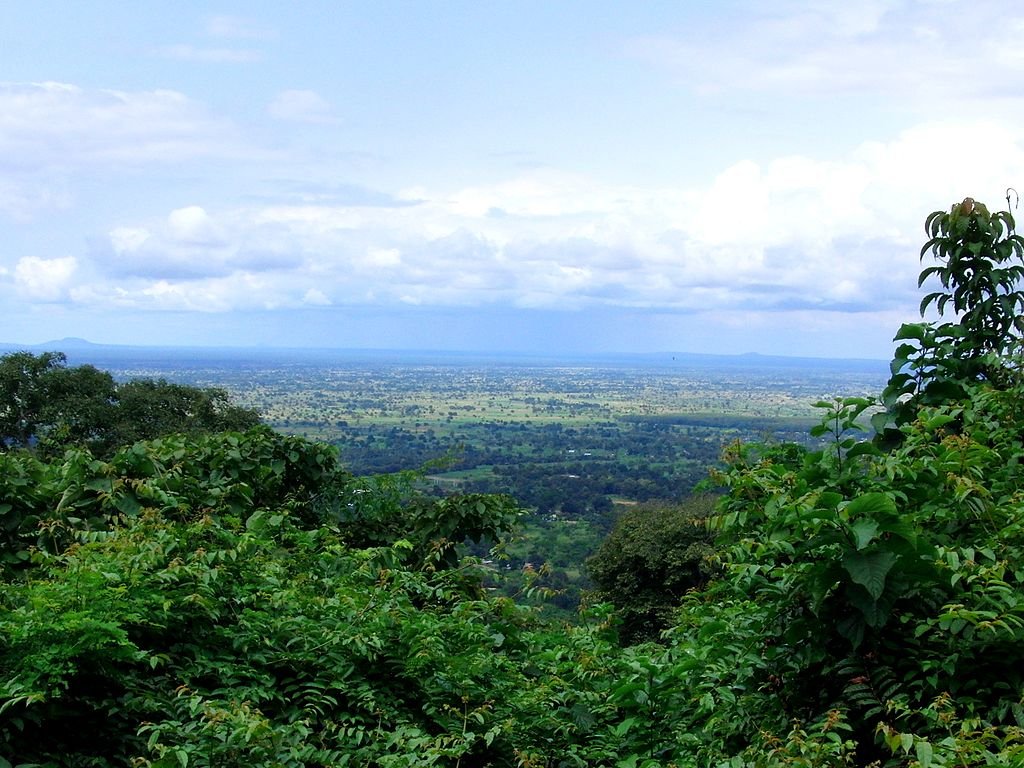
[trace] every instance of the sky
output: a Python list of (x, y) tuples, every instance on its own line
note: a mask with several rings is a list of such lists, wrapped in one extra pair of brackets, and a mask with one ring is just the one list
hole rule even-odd
[(968, 196), (1005, 209), (1008, 187), (1024, 188), (1024, 10), (1008, 2), (937, 0), (812, 2), (537, 0), (409, 0), (78, 3), (14, 0), (0, 14), (0, 342), (29, 345), (72, 336), (107, 344), (421, 349), (568, 354), (663, 351), (889, 358), (898, 325), (916, 319), (924, 217)]

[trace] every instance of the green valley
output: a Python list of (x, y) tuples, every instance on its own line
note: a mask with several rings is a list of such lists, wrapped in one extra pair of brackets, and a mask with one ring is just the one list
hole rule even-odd
[(543, 583), (556, 591), (551, 604), (573, 611), (590, 583), (584, 566), (621, 513), (637, 503), (675, 504), (692, 494), (730, 442), (766, 439), (814, 443), (807, 433), (818, 420), (812, 404), (823, 397), (863, 395), (881, 389), (885, 364), (869, 361), (793, 360), (752, 356), (591, 360), (523, 359), (418, 353), (369, 356), (334, 352), (266, 351), (262, 359), (240, 359), (200, 350), (192, 360), (161, 359), (155, 349), (145, 359), (113, 360), (89, 357), (110, 367), (120, 377), (147, 375), (228, 391), (236, 403), (254, 410), (275, 430), (336, 445), (343, 465), (357, 476), (421, 470), (427, 490), (437, 496), (455, 492), (510, 494), (527, 510), (516, 538), (507, 546), (507, 569), (546, 565)]

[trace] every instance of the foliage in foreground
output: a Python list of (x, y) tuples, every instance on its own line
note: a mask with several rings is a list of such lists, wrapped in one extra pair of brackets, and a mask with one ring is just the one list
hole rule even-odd
[[(418, 498), (398, 479), (355, 479), (329, 467), (330, 449), (259, 430), (189, 441), (172, 437), (120, 451), (108, 465), (71, 451), (60, 477), (78, 473), (76, 483), (63, 482), (94, 514), (63, 516), (66, 543), (31, 549), (30, 562), (15, 560), (0, 591), (0, 752), (11, 764), (182, 766), (442, 765), (593, 764), (627, 746), (623, 711), (647, 720), (649, 661), (620, 652), (604, 615), (576, 632), (542, 625), (529, 608), (484, 594), (481, 564), (452, 556), (453, 543), (509, 529), (517, 509), (501, 497)], [(618, 689), (632, 676), (645, 684)], [(641, 741), (654, 735), (637, 727)]]
[[(95, 766), (564, 766), (774, 768), (782, 766), (968, 766), (1024, 764), (1024, 385), (1014, 352), (1020, 332), (1006, 323), (995, 347), (988, 326), (970, 321), (940, 331), (926, 323), (920, 346), (897, 350), (893, 386), (904, 391), (884, 409), (867, 397), (824, 402), (820, 451), (787, 444), (734, 446), (718, 479), (727, 491), (714, 512), (720, 577), (683, 600), (660, 644), (618, 645), (610, 607), (598, 606), (573, 627), (542, 623), (528, 606), (486, 594), (482, 563), (460, 556), (457, 545), (464, 537), (494, 537), (514, 524), (515, 507), (501, 497), (418, 498), (400, 478), (352, 479), (336, 468), (330, 450), (263, 430), (191, 441), (179, 438), (136, 444), (104, 463), (79, 450), (47, 465), (22, 454), (5, 457), (3, 497), (5, 576), (0, 591), (0, 753), (12, 764)], [(969, 205), (936, 224), (949, 242), (950, 290), (960, 287), (955, 260), (966, 253), (996, 267), (1013, 220)], [(979, 350), (966, 368), (944, 356), (947, 341)], [(862, 420), (874, 412), (883, 428), (875, 440), (857, 440)], [(995, 281), (995, 296), (1013, 295), (1016, 283)]]

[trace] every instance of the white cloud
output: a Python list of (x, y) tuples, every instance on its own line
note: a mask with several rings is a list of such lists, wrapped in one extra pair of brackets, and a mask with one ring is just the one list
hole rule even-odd
[(179, 243), (199, 245), (218, 245), (222, 243), (218, 226), (202, 207), (192, 205), (171, 211), (167, 218), (169, 236)]
[(128, 92), (124, 91), (84, 89), (64, 83), (45, 82), (41, 83), (0, 83), (0, 170), (18, 177), (50, 171), (67, 171), (89, 166), (108, 167), (115, 164), (168, 164), (209, 156), (237, 156), (242, 144), (231, 125), (208, 116), (201, 107), (179, 92), (168, 90)]
[(338, 122), (337, 118), (333, 115), (331, 105), (324, 98), (314, 91), (310, 90), (286, 90), (279, 93), (268, 106), (268, 113), (274, 118), (285, 121), (318, 124), (325, 124)]
[(43, 302), (54, 302), (62, 299), (77, 267), (77, 261), (73, 256), (53, 259), (45, 259), (34, 257), (21, 257), (14, 269), (14, 282), (19, 291), (30, 299)]
[(369, 265), (375, 267), (384, 268), (397, 267), (402, 263), (401, 252), (395, 248), (379, 248), (377, 249), (372, 249), (366, 254), (365, 262)]
[(265, 39), (275, 37), (275, 33), (270, 29), (264, 26), (254, 19), (229, 15), (214, 15), (207, 18), (205, 22), (205, 33), (212, 37), (234, 39)]
[(866, 142), (844, 156), (825, 160), (802, 155), (736, 161), (702, 186), (658, 188), (607, 184), (588, 176), (541, 170), (471, 187), (415, 189), (417, 204), (397, 207), (366, 205), (253, 205), (228, 208), (192, 205), (111, 230), (107, 247), (93, 253), (91, 267), (102, 280), (78, 285), (71, 298), (86, 303), (110, 301), (120, 306), (226, 311), (242, 308), (374, 303), (411, 303), (427, 306), (633, 307), (691, 311), (781, 312), (800, 311), (915, 312), (917, 259), (925, 214), (968, 195), (997, 206), (1007, 182), (1024, 177), (1024, 143), (1017, 127), (991, 121), (924, 122), (885, 142)]
[[(179, 92), (169, 90), (127, 91), (82, 88), (59, 82), (22, 83), (0, 82), (0, 213), (18, 221), (30, 221), (44, 211), (49, 213), (73, 210), (83, 204), (112, 201), (127, 187), (133, 203), (143, 203), (147, 194), (134, 172), (144, 169), (153, 182), (166, 181), (168, 173), (182, 173), (188, 163), (204, 161), (266, 161), (268, 154), (255, 151), (229, 122), (210, 116), (203, 107)], [(196, 165), (191, 172), (203, 172)]]
[(331, 303), (329, 299), (324, 292), (318, 289), (310, 288), (312, 289), (307, 290), (302, 299), (303, 303), (314, 306), (329, 306)]
[(193, 205), (172, 210), (163, 218), (145, 222), (145, 226), (119, 227), (108, 232), (106, 240), (94, 244), (92, 259), (97, 271), (108, 280), (143, 278), (171, 283), (178, 281), (193, 281), (242, 273), (262, 273), (293, 269), (302, 261), (288, 241), (238, 218), (241, 214), (226, 212), (219, 218), (212, 216), (201, 206)]
[[(179, 282), (163, 279), (154, 280), (134, 279), (115, 284), (109, 282), (91, 283), (75, 287), (70, 290), (71, 299), (81, 305), (104, 308), (125, 309), (144, 309), (148, 311), (177, 311), (215, 313), (239, 309), (245, 310), (275, 308), (281, 305), (278, 287), (270, 277), (239, 272), (226, 276)], [(292, 301), (293, 306), (300, 302)]]
[(144, 228), (119, 227), (114, 229), (109, 233), (109, 237), (112, 247), (116, 253), (121, 254), (136, 252), (142, 247), (151, 236), (149, 231)]
[(1024, 18), (1017, 9), (998, 3), (971, 3), (960, 10), (939, 9), (923, 2), (799, 2), (788, 0), (771, 4), (742, 2), (730, 13), (743, 23), (722, 25), (720, 14), (673, 32), (631, 39), (626, 43), (626, 54), (649, 61), (673, 74), (679, 83), (705, 93), (740, 92), (767, 92), (779, 97), (787, 93), (822, 94), (834, 99), (853, 91), (920, 101), (954, 96), (989, 99), (995, 93), (1016, 94), (1024, 83), (1024, 58), (1019, 57), (1019, 28)]
[(22, 175), (13, 172), (6, 178), (0, 178), (0, 212), (20, 221), (27, 221), (40, 210), (62, 210), (70, 207), (72, 197), (63, 179), (52, 179), (48, 184), (36, 179), (26, 178)]
[(153, 54), (160, 57), (188, 62), (241, 64), (260, 61), (263, 57), (262, 52), (253, 49), (197, 47), (189, 44), (175, 44), (173, 45), (161, 46), (153, 49)]

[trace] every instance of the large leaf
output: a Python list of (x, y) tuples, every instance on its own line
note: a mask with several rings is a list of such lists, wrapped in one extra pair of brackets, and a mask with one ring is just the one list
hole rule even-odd
[(897, 555), (891, 552), (874, 550), (870, 552), (856, 551), (850, 551), (843, 557), (843, 566), (854, 582), (863, 586), (874, 600), (878, 600), (881, 596), (885, 589), (886, 577), (898, 559)]
[(860, 519), (849, 526), (849, 530), (854, 541), (855, 546), (857, 550), (863, 550), (869, 544), (876, 539), (879, 529), (879, 525), (875, 520), (869, 519)]
[(850, 502), (844, 509), (851, 518), (863, 516), (873, 516), (883, 514), (897, 514), (897, 509), (895, 503), (887, 494), (879, 492), (872, 492), (861, 495)]
[[(868, 441), (862, 441), (853, 446), (846, 454), (847, 458), (854, 458), (862, 455), (881, 456), (882, 454), (874, 444)], [(882, 417), (887, 417), (887, 414), (881, 413)], [(874, 426), (874, 421), (871, 422)]]
[(898, 330), (893, 341), (912, 339), (920, 341), (925, 338), (927, 331), (927, 324), (923, 323), (904, 323)]
[(878, 600), (869, 595), (866, 589), (858, 585), (848, 585), (845, 593), (850, 605), (860, 613), (860, 619), (866, 626), (876, 628), (883, 626), (888, 620), (891, 607), (890, 600)]

